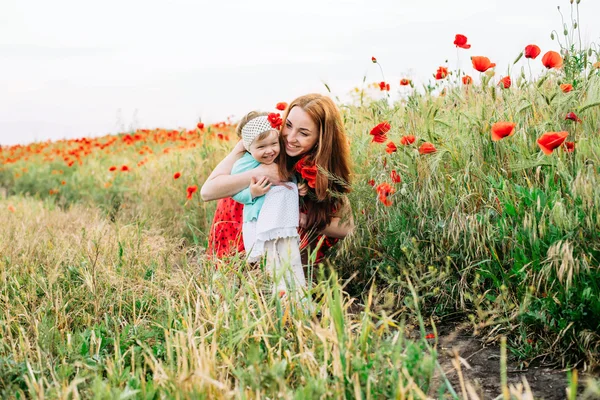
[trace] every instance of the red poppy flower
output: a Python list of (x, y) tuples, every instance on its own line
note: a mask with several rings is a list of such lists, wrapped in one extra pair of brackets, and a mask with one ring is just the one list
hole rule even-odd
[(369, 185), (373, 187), (375, 186), (375, 181), (372, 179), (371, 178), (368, 182)]
[(383, 91), (389, 91), (390, 89), (390, 85), (383, 81), (379, 83), (380, 90)]
[(406, 135), (402, 137), (401, 136), (400, 142), (401, 144), (406, 146), (411, 144), (415, 142), (416, 138), (414, 135)]
[(109, 171), (113, 172), (114, 171), (118, 168), (115, 166), (111, 166), (109, 169)]
[(506, 137), (512, 136), (515, 132), (516, 123), (509, 122), (505, 122), (501, 121), (502, 122), (497, 122), (492, 125), (491, 136), (492, 134), (492, 141), (498, 141)]
[(195, 185), (191, 185), (193, 186), (188, 186), (186, 190), (187, 190), (187, 200), (192, 199), (193, 194), (198, 190), (198, 187)]
[(500, 79), (499, 84), (502, 88), (506, 89), (510, 88), (511, 84), (511, 80), (510, 76), (503, 77), (505, 78)]
[(8, 207), (8, 211), (12, 212), (13, 214), (16, 210), (16, 208), (11, 204), (9, 204)]
[(534, 59), (538, 57), (541, 52), (541, 49), (536, 45), (532, 44), (525, 46), (525, 50), (524, 54), (526, 58), (529, 58)]
[(204, 123), (200, 122), (197, 124), (197, 128), (200, 130), (203, 130), (204, 128)]
[(268, 116), (268, 120), (273, 128), (278, 129), (278, 131), (281, 127), (283, 121), (282, 120), (279, 113), (269, 113)]
[(391, 206), (392, 204), (391, 200), (388, 199), (388, 196), (393, 195), (391, 194), (395, 193), (395, 189), (388, 183), (383, 183), (379, 184), (376, 189), (378, 196), (379, 200), (386, 206)]
[(396, 183), (400, 183), (401, 181), (401, 177), (397, 172), (396, 170), (392, 170), (390, 174), (390, 175), (392, 182)]
[(572, 84), (561, 84), (560, 87), (563, 93), (567, 93), (571, 91), (572, 91), (573, 87)]
[(66, 185), (66, 181), (62, 180), (64, 181), (61, 181), (61, 185)]
[(424, 142), (419, 148), (419, 153), (422, 154), (428, 154), (436, 152), (437, 150), (433, 144), (428, 142)]
[(570, 152), (574, 152), (575, 147), (575, 143), (573, 142), (566, 142), (564, 143), (565, 147), (565, 151)]
[(121, 168), (121, 171), (126, 172), (130, 170), (128, 166), (127, 165), (123, 165)]
[(276, 104), (276, 109), (282, 111), (283, 111), (287, 108), (288, 104), (285, 102), (280, 102)]
[(435, 78), (437, 79), (435, 80), (440, 80), (446, 78), (448, 74), (448, 68), (446, 67), (440, 66), (436, 72)]
[(386, 152), (389, 154), (391, 154), (397, 151), (397, 148), (395, 144), (391, 141), (387, 144), (386, 148)]
[(373, 63), (377, 63), (377, 59), (375, 57), (371, 57), (373, 58), (371, 59)]
[(491, 68), (493, 68), (497, 65), (495, 63), (491, 63), (488, 57), (478, 56), (475, 56), (471, 57), (472, 64), (474, 68), (475, 69), (480, 72), (484, 72)]
[(410, 80), (406, 78), (402, 78), (400, 81), (400, 85), (403, 86), (407, 86), (411, 84), (411, 80)]
[(456, 34), (454, 42), (454, 44), (458, 47), (465, 49), (470, 49), (472, 45), (468, 44), (467, 43), (467, 37), (461, 34)]
[(566, 114), (565, 120), (570, 120), (576, 122), (582, 122), (574, 112), (570, 112)]
[(316, 181), (318, 173), (318, 169), (316, 165), (312, 165), (308, 162), (307, 155), (298, 161), (295, 166), (295, 169), (307, 183), (309, 187), (314, 189), (316, 186)]
[(371, 141), (378, 143), (384, 143), (387, 139), (387, 133), (391, 128), (390, 124), (386, 121), (384, 121), (375, 126), (370, 132), (370, 135), (373, 135), (373, 140)]
[(466, 75), (462, 77), (462, 81), (464, 85), (469, 85), (473, 83), (473, 80), (471, 76), (467, 75)]
[(426, 333), (425, 339), (435, 339), (435, 334), (431, 333), (427, 334)]
[(559, 53), (558, 53), (554, 51), (547, 51), (542, 58), (542, 64), (548, 69), (555, 68), (557, 69), (561, 67), (563, 63), (563, 60)]
[(176, 172), (173, 177), (175, 180), (179, 178), (180, 178), (181, 174), (180, 172)]
[(547, 132), (543, 134), (539, 139), (538, 137), (537, 143), (543, 152), (547, 155), (552, 154), (553, 150), (557, 148), (562, 145), (568, 135), (568, 131), (564, 131), (560, 132)]

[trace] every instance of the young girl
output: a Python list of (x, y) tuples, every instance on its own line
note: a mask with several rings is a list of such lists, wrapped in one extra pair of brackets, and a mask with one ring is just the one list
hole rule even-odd
[[(299, 215), (298, 187), (294, 181), (283, 185), (273, 186), (265, 176), (260, 179), (252, 178), (249, 186), (231, 197), (238, 202), (244, 204), (242, 233), (244, 246), (250, 262), (257, 262), (266, 252), (267, 260), (267, 269), (274, 279), (274, 293), (286, 292), (286, 285), (291, 289), (298, 287), (305, 287), (306, 283), (299, 248), (299, 237), (298, 233)], [(252, 112), (246, 115), (237, 126), (246, 152), (234, 163), (231, 173), (238, 174), (254, 169), (260, 166), (274, 164), (280, 153), (280, 139), (276, 124), (271, 123), (266, 113)]]

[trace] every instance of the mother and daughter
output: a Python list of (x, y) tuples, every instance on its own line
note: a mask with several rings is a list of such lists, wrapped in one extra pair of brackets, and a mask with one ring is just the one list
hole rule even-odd
[(209, 235), (208, 253), (219, 258), (246, 251), (250, 263), (266, 255), (266, 267), (274, 282), (274, 292), (282, 295), (295, 287), (306, 287), (303, 265), (307, 263), (308, 252), (316, 252), (317, 263), (329, 247), (352, 232), (354, 225), (351, 209), (346, 195), (350, 190), (351, 169), (349, 144), (339, 110), (330, 98), (319, 94), (308, 94), (295, 99), (288, 107), (280, 121), (269, 117), (267, 113), (251, 112), (239, 122), (237, 132), (241, 139), (231, 152), (217, 165), (201, 188), (201, 198), (206, 201), (220, 199)]

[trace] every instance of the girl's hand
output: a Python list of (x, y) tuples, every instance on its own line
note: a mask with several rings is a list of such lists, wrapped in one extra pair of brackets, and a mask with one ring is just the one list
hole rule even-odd
[(305, 196), (308, 192), (308, 187), (306, 183), (304, 182), (298, 184), (298, 192), (300, 196)]
[(267, 178), (268, 177), (263, 177), (257, 181), (258, 180), (254, 177), (251, 178), (251, 183), (249, 187), (251, 194), (253, 199), (266, 194), (271, 188), (271, 184)]

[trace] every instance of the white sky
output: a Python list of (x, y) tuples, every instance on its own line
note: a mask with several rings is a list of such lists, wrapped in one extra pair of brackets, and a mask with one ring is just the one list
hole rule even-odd
[[(426, 82), (447, 59), (451, 70), (459, 64), (475, 78), (469, 59), (471, 55), (485, 55), (498, 64), (497, 75), (505, 75), (508, 67), (526, 44), (538, 44), (543, 51), (559, 49), (550, 39), (552, 29), (560, 30), (561, 20), (555, 6), (559, 5), (569, 19), (569, 0), (303, 0), (220, 0), (205, 1), (167, 0), (0, 0), (0, 144), (24, 143), (39, 140), (101, 135), (131, 128), (192, 128), (200, 117), (206, 122), (217, 122), (232, 114), (236, 119), (252, 109), (271, 110), (278, 101), (290, 102), (296, 96), (315, 91), (325, 93), (324, 81), (332, 88), (333, 96), (343, 97), (367, 75), (367, 82), (382, 81), (380, 69), (369, 60), (375, 55), (381, 64), (394, 96), (401, 77), (410, 77), (417, 83)], [(583, 42), (600, 42), (600, 29), (592, 27), (600, 12), (600, 0), (582, 0), (580, 5)], [(473, 47), (469, 50), (460, 50), (460, 61), (453, 41), (456, 33), (466, 34)], [(535, 72), (541, 70), (539, 58), (532, 63)]]

